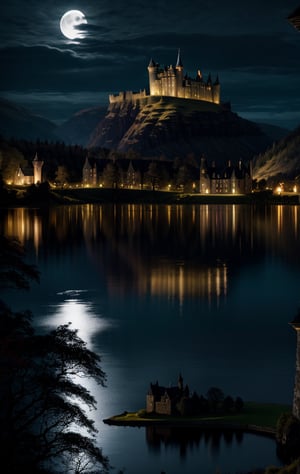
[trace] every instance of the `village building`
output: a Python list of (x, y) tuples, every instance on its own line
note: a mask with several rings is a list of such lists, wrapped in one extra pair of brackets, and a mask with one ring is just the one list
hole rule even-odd
[(91, 164), (90, 160), (87, 156), (86, 158), (83, 166), (82, 173), (82, 182), (83, 186), (90, 186), (94, 187), (97, 186), (98, 179), (97, 174), (97, 165), (95, 161), (93, 162), (95, 163)]
[(230, 160), (225, 166), (216, 166), (214, 162), (209, 166), (205, 157), (201, 157), (199, 191), (202, 194), (246, 194), (252, 192), (252, 167), (251, 162), (246, 165), (240, 159), (237, 165), (233, 165)]
[(36, 153), (34, 158), (32, 162), (32, 167), (28, 166), (19, 166), (16, 172), (14, 182), (17, 185), (23, 186), (41, 183), (42, 181), (42, 168), (44, 164), (43, 160), (39, 160), (37, 153)]

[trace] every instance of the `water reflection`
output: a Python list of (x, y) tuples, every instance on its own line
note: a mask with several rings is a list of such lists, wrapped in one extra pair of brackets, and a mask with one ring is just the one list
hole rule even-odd
[[(46, 320), (42, 319), (39, 324), (46, 325), (51, 328), (55, 328), (61, 325), (70, 324), (71, 329), (76, 329), (80, 338), (86, 342), (89, 347), (93, 349), (93, 338), (98, 334), (112, 327), (112, 323), (106, 319), (100, 314), (95, 313), (92, 303), (88, 301), (87, 294), (86, 296), (87, 291), (81, 290), (68, 290), (58, 293), (58, 297), (61, 301), (53, 305), (48, 308), (49, 314)], [(82, 298), (84, 293), (85, 299)]]
[(213, 454), (220, 452), (222, 445), (239, 445), (243, 442), (244, 434), (242, 431), (226, 430), (204, 430), (194, 427), (185, 428), (183, 427), (178, 428), (174, 427), (150, 426), (146, 428), (146, 440), (150, 450), (155, 453), (160, 453), (162, 447), (167, 448), (173, 446), (178, 449), (181, 458), (186, 458), (189, 452), (199, 448), (203, 443), (206, 447), (207, 450)]
[[(259, 262), (266, 256), (280, 255), (294, 264), (299, 265), (299, 253), (294, 251), (298, 245), (299, 225), (299, 206), (279, 206), (207, 205), (89, 205), (65, 206), (44, 211), (24, 209), (12, 209), (3, 214), (4, 234), (16, 236), (25, 244), (31, 245), (39, 259), (46, 259), (55, 253), (73, 254), (83, 245), (87, 248), (89, 256), (101, 275), (105, 267), (105, 277), (108, 291), (113, 295), (120, 297), (128, 291), (133, 291), (141, 295), (166, 296), (171, 300), (177, 299), (181, 307), (185, 298), (200, 296), (210, 301), (227, 297), (229, 286), (229, 278), (244, 264)], [(106, 266), (109, 259), (113, 264)]]
[[(27, 247), (31, 264), (33, 254), (42, 276), (40, 286), (33, 286), (32, 292), (20, 302), (23, 309), (28, 307), (33, 310), (35, 325), (53, 327), (70, 322), (89, 346), (103, 357), (103, 368), (108, 375), (108, 388), (98, 392), (91, 386), (99, 401), (96, 421), (101, 445), (113, 464), (133, 474), (142, 472), (140, 467), (147, 464), (146, 474), (164, 470), (169, 473), (216, 473), (216, 458), (220, 458), (221, 472), (248, 472), (252, 460), (260, 458), (260, 465), (277, 463), (273, 440), (245, 436), (241, 444), (235, 433), (229, 444), (228, 432), (219, 438), (195, 435), (175, 440), (162, 433), (147, 434), (151, 442), (145, 443), (143, 430), (120, 430), (103, 426), (102, 419), (125, 410), (136, 410), (144, 406), (147, 387), (150, 380), (160, 379), (169, 382), (181, 369), (193, 388), (219, 386), (227, 393), (239, 394), (245, 400), (269, 401), (290, 403), (293, 391), (295, 356), (294, 334), (288, 325), (299, 301), (299, 206), (211, 206), (103, 205), (66, 206), (42, 211), (31, 209), (14, 209), (2, 211), (1, 224), (5, 235), (17, 236)], [(185, 471), (178, 464), (177, 446), (185, 460)], [(148, 451), (160, 446), (160, 465), (157, 452), (151, 457)]]

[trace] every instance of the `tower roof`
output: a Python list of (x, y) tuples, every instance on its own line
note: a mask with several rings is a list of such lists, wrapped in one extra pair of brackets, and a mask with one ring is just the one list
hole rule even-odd
[(176, 65), (176, 67), (183, 67), (182, 61), (181, 58), (180, 47), (178, 50)]
[(152, 58), (151, 57), (148, 67), (155, 67), (156, 65)]

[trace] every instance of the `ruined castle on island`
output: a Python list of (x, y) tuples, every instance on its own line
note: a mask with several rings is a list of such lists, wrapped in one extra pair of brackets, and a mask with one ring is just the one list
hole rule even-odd
[(171, 65), (162, 67), (151, 58), (148, 66), (149, 80), (149, 95), (145, 89), (138, 92), (124, 91), (116, 95), (109, 95), (109, 102), (114, 103), (137, 100), (152, 96), (163, 96), (197, 100), (220, 104), (220, 84), (218, 76), (213, 82), (210, 73), (205, 81), (202, 74), (199, 69), (195, 78), (189, 77), (184, 71), (180, 50), (179, 49), (175, 66)]

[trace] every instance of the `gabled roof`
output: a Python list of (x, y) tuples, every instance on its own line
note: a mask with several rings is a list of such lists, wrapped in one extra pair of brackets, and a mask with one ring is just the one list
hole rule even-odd
[(34, 173), (32, 168), (28, 167), (22, 167), (20, 166), (19, 168), (25, 177), (26, 176), (30, 177), (34, 176)]

